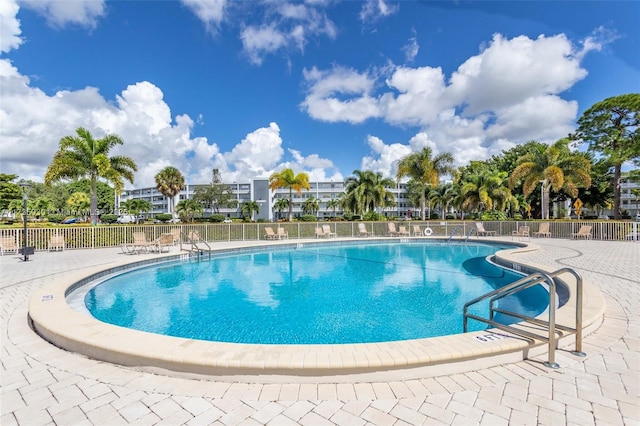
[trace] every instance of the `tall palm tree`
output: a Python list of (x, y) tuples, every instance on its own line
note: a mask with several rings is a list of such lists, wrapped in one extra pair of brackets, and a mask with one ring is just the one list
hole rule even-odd
[(131, 158), (124, 156), (109, 156), (110, 150), (116, 146), (124, 143), (120, 137), (113, 134), (109, 134), (100, 139), (95, 140), (89, 131), (81, 127), (76, 130), (77, 136), (64, 136), (59, 143), (59, 148), (45, 174), (44, 180), (47, 185), (65, 179), (77, 180), (83, 178), (88, 178), (91, 184), (90, 191), (90, 207), (91, 223), (95, 225), (97, 221), (97, 183), (99, 179), (104, 179), (113, 185), (118, 194), (124, 187), (123, 178), (133, 183), (134, 179), (133, 172), (137, 171), (137, 166)]
[(432, 158), (433, 153), (431, 148), (425, 146), (421, 151), (410, 154), (399, 160), (396, 178), (399, 180), (407, 176), (423, 188), (420, 200), (421, 218), (425, 221), (425, 204), (426, 198), (424, 195), (427, 186), (435, 187), (439, 182), (440, 176), (453, 171), (453, 157), (451, 153), (442, 153)]
[(340, 199), (336, 198), (333, 198), (328, 201), (327, 200), (326, 206), (327, 208), (332, 210), (333, 212), (333, 216), (335, 216), (335, 214), (336, 210), (340, 207), (341, 203)]
[(448, 183), (446, 184), (437, 186), (430, 194), (429, 199), (434, 202), (436, 206), (441, 206), (442, 216), (443, 221), (447, 211), (450, 205), (458, 195), (452, 183)]
[(484, 209), (494, 211), (504, 211), (508, 203), (512, 203), (514, 199), (509, 188), (507, 179), (508, 175), (506, 172), (491, 170), (485, 170), (478, 173), (475, 173), (465, 176), (462, 183), (461, 192), (463, 198), (462, 207), (466, 209), (475, 209), (480, 210)]
[(241, 212), (245, 217), (249, 217), (253, 222), (253, 216), (254, 212), (259, 213), (260, 208), (258, 202), (250, 200), (246, 201), (241, 204)]
[(126, 213), (136, 216), (136, 224), (139, 220), (139, 215), (144, 212), (148, 212), (152, 209), (152, 205), (149, 201), (141, 199), (131, 199), (121, 203), (120, 207), (126, 210)]
[(283, 210), (288, 209), (289, 205), (289, 200), (286, 198), (278, 198), (274, 203), (274, 208), (277, 210), (278, 214), (278, 218), (281, 218), (282, 212)]
[(349, 176), (345, 181), (345, 188), (346, 194), (344, 202), (345, 208), (356, 214), (361, 214), (375, 210), (377, 206), (386, 207), (394, 204), (395, 198), (392, 192), (386, 189), (395, 186), (395, 182), (389, 178), (385, 178), (378, 172), (354, 170), (354, 176)]
[(169, 199), (169, 205), (170, 209), (169, 213), (173, 214), (175, 209), (175, 202), (174, 197), (178, 195), (185, 185), (185, 180), (183, 175), (176, 167), (168, 166), (163, 169), (155, 175), (156, 189)]
[(305, 213), (314, 214), (319, 210), (320, 206), (320, 201), (319, 199), (312, 196), (312, 197), (307, 198), (302, 204), (302, 209)]
[(195, 217), (198, 213), (202, 214), (203, 210), (203, 205), (197, 200), (192, 198), (190, 199), (185, 199), (178, 202), (176, 206), (176, 211), (180, 216), (185, 218), (185, 221), (193, 221)]
[(558, 192), (562, 191), (574, 198), (578, 196), (578, 187), (587, 187), (591, 185), (591, 163), (588, 158), (579, 153), (572, 153), (569, 148), (569, 139), (564, 138), (547, 147), (532, 148), (529, 152), (518, 159), (517, 166), (513, 171), (509, 179), (511, 189), (522, 182), (522, 190), (525, 197), (530, 195), (541, 181), (542, 182), (544, 194), (541, 207), (542, 218), (548, 217), (550, 191)]
[(271, 190), (275, 190), (279, 188), (289, 188), (289, 193), (288, 220), (292, 221), (293, 190), (297, 192), (298, 196), (300, 196), (303, 189), (309, 190), (310, 188), (309, 177), (307, 173), (301, 172), (295, 175), (293, 170), (289, 168), (285, 168), (280, 172), (274, 172), (269, 178), (269, 187)]

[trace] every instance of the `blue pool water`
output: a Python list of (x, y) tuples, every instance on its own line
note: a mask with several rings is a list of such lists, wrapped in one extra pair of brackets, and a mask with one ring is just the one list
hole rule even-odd
[[(130, 271), (109, 279), (87, 292), (84, 304), (99, 321), (159, 334), (212, 341), (278, 344), (325, 344), (392, 341), (462, 333), (462, 305), (477, 296), (514, 281), (521, 277), (487, 263), (485, 257), (504, 247), (472, 243), (449, 245), (415, 241), (408, 243), (370, 243), (339, 245), (315, 245), (299, 248), (265, 249), (216, 255), (209, 261), (173, 262)], [(544, 311), (548, 297), (544, 288), (537, 286), (521, 293), (504, 299), (500, 306), (534, 316)], [(485, 329), (484, 325), (471, 320), (471, 330)], [(486, 316), (486, 305), (477, 307), (476, 312)], [(506, 323), (510, 318), (496, 318)]]

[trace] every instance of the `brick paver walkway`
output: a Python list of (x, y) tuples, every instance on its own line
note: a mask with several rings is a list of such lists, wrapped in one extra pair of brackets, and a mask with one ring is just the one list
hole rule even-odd
[(557, 351), (556, 360), (562, 368), (552, 371), (535, 361), (524, 361), (491, 368), (480, 368), (469, 373), (418, 379), (381, 382), (306, 383), (300, 378), (283, 383), (235, 383), (206, 378), (168, 377), (96, 361), (56, 348), (42, 340), (31, 331), (27, 323), (28, 300), (33, 290), (64, 274), (91, 265), (108, 264), (123, 257), (119, 249), (110, 249), (38, 253), (26, 264), (12, 255), (0, 258), (1, 275), (2, 319), (0, 422), (3, 426), (156, 424), (163, 425), (404, 425), (409, 424), (512, 425), (640, 425), (640, 324), (637, 311), (640, 304), (640, 244), (631, 242), (580, 241), (545, 239), (532, 241), (542, 249), (521, 256), (533, 262), (553, 266), (574, 268), (606, 295), (607, 309), (603, 326), (585, 339), (583, 347), (588, 357), (577, 358), (563, 351)]

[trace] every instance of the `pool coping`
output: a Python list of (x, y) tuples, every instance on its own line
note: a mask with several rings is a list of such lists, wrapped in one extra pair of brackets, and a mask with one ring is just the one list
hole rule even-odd
[[(389, 372), (408, 378), (465, 372), (481, 366), (486, 367), (538, 357), (546, 358), (547, 343), (542, 341), (530, 342), (509, 333), (496, 329), (439, 337), (392, 342), (328, 345), (279, 345), (212, 342), (165, 336), (109, 325), (75, 311), (67, 304), (66, 295), (73, 289), (97, 275), (106, 275), (104, 266), (87, 268), (70, 274), (35, 291), (29, 302), (29, 316), (32, 328), (44, 339), (59, 347), (102, 361), (172, 375), (206, 375), (246, 381), (269, 382), (281, 376), (320, 380), (329, 375), (334, 382), (338, 376), (346, 380), (383, 378)], [(583, 286), (583, 335), (587, 335), (599, 326), (603, 318), (605, 305), (603, 296), (597, 288), (585, 282)], [(533, 243), (521, 244), (520, 247), (499, 251), (495, 256), (499, 263), (534, 271), (551, 272), (548, 268), (519, 260), (518, 255), (539, 248)], [(362, 239), (334, 239), (329, 241), (312, 240), (242, 243), (227, 245), (223, 251), (278, 245), (317, 244), (351, 241), (362, 242)], [(564, 281), (569, 289), (569, 301), (556, 311), (556, 323), (572, 327), (575, 323), (575, 285), (571, 279)], [(180, 257), (181, 253), (154, 254), (152, 259), (128, 256), (116, 265), (109, 266), (108, 270), (112, 271)], [(570, 336), (561, 337), (557, 347), (571, 346), (574, 338)], [(491, 243), (506, 242), (487, 238), (477, 240)]]

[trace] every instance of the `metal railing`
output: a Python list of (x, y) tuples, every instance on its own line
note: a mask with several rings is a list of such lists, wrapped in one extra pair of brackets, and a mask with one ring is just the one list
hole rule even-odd
[[(463, 332), (468, 332), (468, 320), (472, 319), (529, 339), (532, 343), (536, 340), (546, 340), (548, 344), (548, 361), (544, 363), (548, 368), (560, 368), (555, 361), (555, 352), (557, 344), (556, 333), (569, 335), (575, 334), (575, 350), (571, 352), (577, 356), (586, 356), (582, 351), (582, 314), (583, 284), (581, 276), (574, 270), (569, 268), (563, 268), (550, 273), (536, 272), (505, 286), (482, 295), (466, 303), (463, 309)], [(545, 282), (548, 286), (548, 321), (505, 310), (495, 306), (500, 299), (540, 284)], [(556, 324), (556, 284), (554, 278), (564, 273), (570, 273), (576, 278), (576, 285), (575, 328)], [(547, 329), (548, 335), (544, 336), (515, 326), (505, 325), (494, 320), (496, 313), (511, 316)], [(469, 308), (474, 305), (489, 298), (489, 318), (485, 318), (468, 312)]]
[[(264, 227), (269, 226), (274, 227), (273, 223), (237, 223), (165, 224), (79, 226), (29, 227), (27, 231), (29, 246), (34, 246), (36, 251), (46, 251), (52, 236), (63, 236), (67, 249), (86, 249), (112, 247), (118, 247), (123, 243), (133, 241), (133, 232), (144, 232), (148, 240), (154, 240), (176, 228), (185, 233), (196, 230), (203, 240), (208, 242), (225, 241), (249, 241), (264, 239)], [(551, 238), (570, 238), (572, 233), (576, 233), (582, 224), (592, 225), (592, 239), (597, 240), (624, 241), (640, 241), (640, 222), (595, 221), (550, 221)], [(282, 222), (278, 225), (286, 230), (290, 239), (315, 238), (315, 228), (321, 224), (329, 224), (338, 237), (359, 237), (358, 222), (335, 221), (337, 222)], [(453, 238), (455, 232), (462, 236), (467, 235), (471, 228), (475, 228), (475, 221), (410, 221), (411, 226), (429, 227), (432, 231), (431, 237)], [(522, 225), (529, 225), (532, 235), (539, 229), (539, 221), (483, 221), (486, 231), (495, 231), (497, 236), (509, 236)], [(367, 222), (367, 229), (375, 236), (382, 237), (387, 235), (387, 221)], [(0, 228), (0, 237), (13, 237), (21, 248), (24, 232), (22, 228)]]

